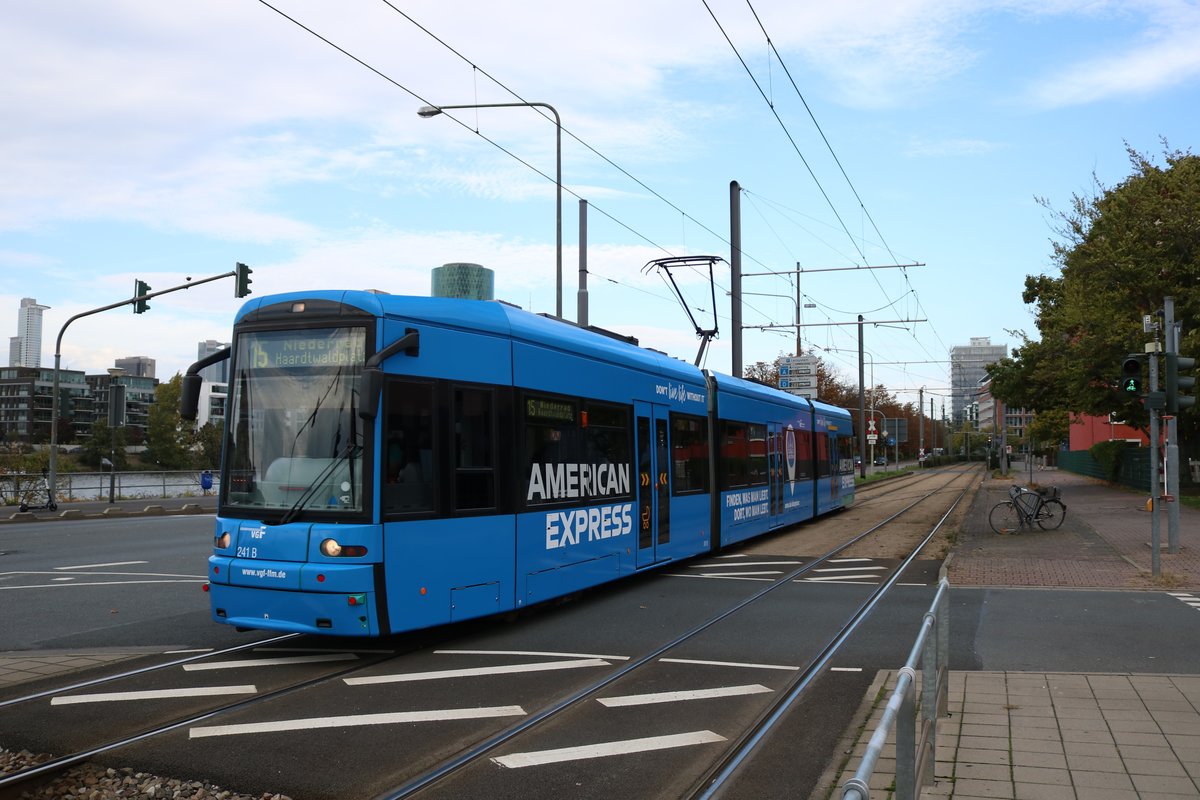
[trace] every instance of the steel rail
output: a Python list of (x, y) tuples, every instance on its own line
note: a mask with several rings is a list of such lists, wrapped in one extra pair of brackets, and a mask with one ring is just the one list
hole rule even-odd
[(64, 770), (97, 755), (180, 729), (184, 727), (316, 686), (329, 681), (339, 679), (358, 670), (371, 667), (395, 657), (395, 653), (388, 653), (341, 669), (245, 699), (169, 722), (132, 735), (122, 737), (65, 756), (61, 756), (0, 778), (0, 797), (6, 797), (6, 790)]
[(293, 633), (235, 646), (226, 649), (206, 652), (183, 658), (120, 673), (79, 682), (67, 686), (50, 689), (32, 694), (0, 701), (0, 709), (10, 706), (43, 698), (49, 696), (74, 691), (168, 668), (187, 664), (196, 661), (234, 653), (268, 644), (273, 644), (289, 640), (304, 634)]
[(912, 551), (873, 592), (806, 670), (793, 680), (781, 698), (762, 713), (732, 747), (728, 749), (726, 755), (697, 782), (686, 796), (706, 800), (713, 798), (754, 751), (766, 736), (791, 708), (794, 703), (823, 671), (833, 657), (898, 580), (955, 510), (970, 488), (969, 483), (960, 493), (951, 506), (924, 538)]
[(630, 661), (610, 674), (529, 715), (524, 719), (449, 758), (436, 767), (394, 789), (376, 796), (374, 800), (398, 800), (409, 797), (475, 762), (504, 744), (532, 730), (553, 717), (583, 701), (625, 676), (692, 638), (781, 587), (789, 585), (799, 577), (823, 564), (861, 540), (874, 533), (934, 495), (944, 487), (940, 487), (924, 495), (902, 509), (807, 564), (800, 566), (722, 612), (699, 624), (646, 654)]

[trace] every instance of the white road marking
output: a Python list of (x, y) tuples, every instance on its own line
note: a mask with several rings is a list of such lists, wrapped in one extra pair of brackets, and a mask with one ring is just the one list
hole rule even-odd
[(490, 759), (495, 763), (512, 769), (568, 761), (589, 759), (675, 748), (725, 741), (725, 737), (706, 730), (688, 733), (611, 742), (573, 747), (513, 754)]
[(826, 583), (835, 582), (839, 583), (860, 582), (864, 580), (874, 579), (878, 579), (879, 576), (875, 574), (856, 574), (854, 575), (843, 575), (815, 576), (802, 579), (802, 582), (809, 582)]
[[(739, 568), (746, 567), (772, 566), (795, 565), (803, 564), (803, 561), (765, 561), (763, 562), (740, 562), (735, 565)], [(728, 566), (724, 564), (708, 563), (704, 564), (690, 565), (692, 569), (721, 568)]]
[(843, 558), (841, 559), (831, 559), (826, 563), (869, 563), (874, 559), (868, 558)]
[(48, 588), (100, 586), (120, 586), (154, 584), (199, 583), (206, 583), (208, 578), (190, 578), (188, 579), (164, 580), (137, 580), (131, 581), (127, 580), (115, 581), (85, 582), (55, 583), (10, 586), (2, 586), (0, 590), (14, 590)]
[(126, 562), (115, 562), (95, 564), (56, 567), (55, 570), (97, 569), (100, 568), (120, 566), (126, 566), (150, 563), (147, 561), (128, 561)]
[(767, 687), (756, 684), (724, 687), (708, 689), (666, 692), (599, 698), (598, 702), (607, 707), (625, 707), (695, 700), (748, 695), (773, 692)]
[(73, 577), (61, 577), (53, 579), (56, 582), (61, 582), (72, 581), (76, 579), (72, 576)]
[(333, 653), (335, 654), (268, 658), (214, 662), (203, 664), (186, 664), (182, 666), (185, 671), (202, 671), (263, 666), (272, 666), (339, 661), (355, 660), (359, 657), (352, 653)]
[(232, 686), (194, 687), (175, 689), (117, 692), (53, 697), (50, 705), (56, 705), (160, 699), (238, 694), (253, 694), (257, 692), (256, 685), (236, 685)]
[(865, 567), (861, 566), (849, 567), (840, 567), (818, 568), (813, 571), (819, 573), (832, 572), (850, 572), (866, 570), (873, 570), (882, 571), (887, 568), (881, 565)]
[(796, 671), (800, 667), (793, 666), (721, 661), (668, 658), (662, 658), (660, 662), (699, 665), (704, 665), (758, 669), (766, 669), (792, 671)]
[(493, 650), (455, 650), (434, 650), (435, 654), (497, 655), (505, 655), (593, 659), (618, 660), (622, 661), (629, 660), (629, 656), (585, 654), (537, 651)]
[[(727, 580), (771, 581), (773, 578), (740, 576), (730, 573), (714, 573), (694, 574), (672, 573), (661, 573), (665, 576), (674, 577)], [(772, 574), (782, 574), (780, 573), (769, 573)]]
[(860, 673), (864, 670), (862, 668), (846, 667), (831, 667), (830, 670), (832, 672), (843, 672), (856, 673)]
[(526, 673), (588, 667), (611, 666), (607, 661), (600, 659), (581, 659), (583, 660), (544, 662), (529, 664), (425, 672), (361, 677), (343, 679), (347, 685), (368, 685), (397, 682), (406, 682), (466, 677), (476, 677), (492, 675)]
[(508, 716), (523, 716), (526, 712), (519, 706), (490, 707), (353, 715), (285, 720), (273, 722), (249, 723), (195, 728), (189, 729), (189, 739), (234, 735), (363, 726), (490, 718)]
[(193, 653), (212, 652), (214, 648), (195, 648), (193, 649), (185, 649), (168, 651), (164, 651), (164, 654), (186, 654)]
[(391, 654), (396, 651), (390, 649), (350, 648), (287, 647), (282, 646), (253, 647), (253, 652), (268, 653), (272, 652), (319, 653), (346, 653), (350, 652), (358, 654)]

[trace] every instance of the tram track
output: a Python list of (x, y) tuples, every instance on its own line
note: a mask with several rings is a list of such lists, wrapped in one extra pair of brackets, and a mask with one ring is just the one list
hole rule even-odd
[[(245, 699), (216, 704), (191, 713), (182, 714), (75, 749), (66, 754), (42, 759), (18, 771), (6, 775), (0, 774), (0, 798), (18, 797), (31, 788), (50, 783), (66, 774), (71, 768), (102, 755), (136, 743), (323, 684), (396, 657), (396, 652), (388, 651), (299, 680), (288, 682)], [(1, 701), (0, 708), (12, 714), (12, 709), (50, 699), (50, 705), (67, 705), (77, 701), (103, 701), (105, 695), (113, 697), (141, 694), (148, 697), (158, 694), (151, 690), (130, 687), (125, 691), (79, 696), (82, 690), (103, 687), (118, 687), (123, 683), (141, 686), (147, 677), (167, 674), (177, 669), (203, 669), (207, 666), (226, 664), (221, 660), (251, 651), (269, 654), (294, 651), (279, 646), (305, 638), (303, 634), (289, 633), (225, 648), (40, 690)], [(427, 640), (413, 644), (412, 650), (427, 646)], [(185, 696), (189, 690), (183, 690), (174, 690), (178, 696)], [(354, 652), (369, 652), (369, 647)], [(311, 652), (316, 648), (299, 648)]]
[[(520, 722), (465, 750), (436, 767), (390, 791), (377, 795), (376, 800), (394, 800), (425, 796), (423, 792), (456, 773), (473, 765), (486, 763), (492, 753), (528, 734), (561, 714), (569, 712), (618, 682), (631, 679), (636, 673), (695, 639), (714, 626), (726, 621), (780, 589), (790, 585), (939, 494), (949, 485), (962, 479), (959, 474), (954, 474), (901, 509), (819, 557), (789, 572), (736, 604), (587, 686), (581, 687), (571, 695), (528, 716)], [(755, 720), (692, 786), (681, 798), (711, 798), (751, 754), (762, 738), (780, 719), (823, 670), (840, 647), (870, 613), (944, 524), (970, 489), (968, 482), (923, 539), (854, 612), (837, 633), (780, 693), (780, 700), (765, 707)]]
[[(911, 480), (903, 483), (912, 495), (901, 508), (832, 548), (673, 637), (650, 648), (595, 681), (585, 682), (542, 704), (538, 710), (525, 713), (520, 722), (484, 735), (415, 775), (395, 775), (393, 784), (381, 773), (370, 782), (375, 786), (394, 786), (376, 794), (382, 798), (455, 796), (457, 781), (474, 768), (490, 769), (500, 751), (516, 748), (521, 741), (554, 724), (559, 724), (604, 692), (620, 684), (625, 695), (637, 694), (639, 678), (672, 653), (693, 645), (720, 625), (737, 624), (738, 614), (747, 613), (786, 586), (796, 585), (809, 573), (882, 532), (941, 494), (961, 476), (951, 475), (942, 481), (929, 474), (919, 480), (935, 484), (923, 490)], [(381, 655), (277, 686), (252, 698), (204, 709), (89, 748), (77, 748), (75, 752), (17, 774), (0, 778), (0, 797), (12, 796), (13, 787), (44, 783), (63, 770), (88, 759), (226, 715), (243, 716), (274, 701), (343, 682), (348, 678), (404, 662), (404, 657), (426, 646), (429, 642), (415, 642), (403, 652)], [(729, 743), (703, 775), (693, 775), (687, 797), (708, 797), (752, 754), (758, 741), (808, 687), (860, 621), (865, 618), (925, 546), (952, 511), (952, 507), (907, 558), (888, 575), (822, 649), (797, 671), (791, 682), (771, 692), (780, 702), (762, 706), (738, 734), (720, 737)], [(100, 678), (3, 702), (0, 707), (10, 707), (108, 683), (143, 679), (148, 672), (238, 653), (268, 643), (283, 642), (294, 637), (279, 637), (118, 675)], [(875, 495), (855, 504), (860, 510), (882, 495)], [(205, 774), (204, 764), (196, 763), (192, 774)], [(770, 542), (754, 542), (755, 548), (770, 547)], [(845, 511), (830, 520), (844, 519)], [(886, 492), (893, 495), (900, 486)]]

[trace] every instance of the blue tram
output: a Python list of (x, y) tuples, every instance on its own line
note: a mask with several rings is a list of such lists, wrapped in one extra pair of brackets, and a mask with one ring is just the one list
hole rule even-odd
[(624, 339), (494, 302), (330, 291), (256, 298), (236, 318), (233, 347), (193, 364), (184, 379), (183, 415), (194, 417), (202, 368), (224, 357), (231, 358), (218, 513), (208, 587), (214, 620), (241, 627), (350, 636), (383, 635), (513, 610), (725, 546), (844, 507), (853, 500), (853, 435), (847, 411), (733, 377), (711, 373)]

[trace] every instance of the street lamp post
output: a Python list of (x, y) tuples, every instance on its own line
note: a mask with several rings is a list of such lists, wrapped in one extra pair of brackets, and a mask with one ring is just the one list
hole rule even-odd
[(433, 106), (429, 105), (423, 106), (417, 111), (418, 115), (424, 118), (434, 117), (448, 110), (487, 108), (532, 107), (545, 108), (553, 114), (556, 127), (556, 316), (562, 319), (563, 313), (562, 303), (563, 287), (562, 260), (562, 184), (561, 161), (561, 121), (558, 113), (554, 107), (546, 103), (538, 102), (517, 102), (515, 103), (471, 104)]

